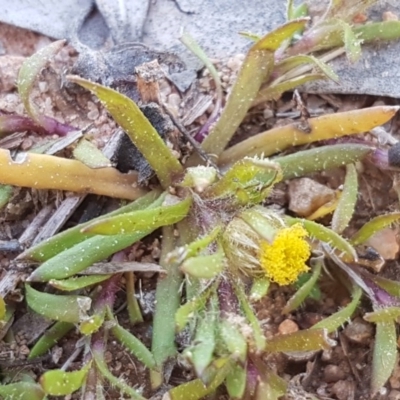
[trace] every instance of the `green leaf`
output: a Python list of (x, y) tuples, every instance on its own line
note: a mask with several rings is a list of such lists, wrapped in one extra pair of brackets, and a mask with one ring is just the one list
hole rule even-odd
[(179, 247), (173, 250), (168, 256), (168, 261), (171, 263), (181, 264), (184, 260), (188, 258), (197, 256), (201, 251), (206, 249), (210, 244), (216, 240), (220, 233), (222, 229), (222, 225), (219, 225), (214, 228), (210, 232), (190, 243), (184, 246)]
[(81, 369), (76, 371), (68, 372), (61, 370), (54, 370), (48, 371), (43, 374), (40, 379), (40, 383), (45, 393), (50, 395), (57, 396), (61, 396), (70, 394), (76, 391), (81, 388), (84, 383), (87, 374), (90, 368), (91, 364), (90, 362)]
[(386, 123), (398, 111), (398, 107), (381, 106), (326, 115), (308, 119), (307, 123), (310, 130), (303, 131), (297, 122), (271, 129), (246, 139), (224, 151), (217, 162), (221, 166), (230, 165), (247, 156), (261, 155), (268, 156), (292, 147), (327, 139), (337, 138), (347, 135), (366, 132), (377, 126)]
[(260, 323), (252, 308), (247, 299), (247, 297), (239, 283), (234, 285), (235, 292), (239, 300), (239, 303), (241, 308), (253, 331), (252, 334), (253, 334), (255, 347), (257, 351), (264, 351), (266, 344), (266, 339), (261, 328)]
[(33, 359), (40, 356), (44, 354), (55, 344), (70, 331), (76, 326), (73, 323), (58, 321), (43, 334), (31, 350), (29, 354), (28, 359)]
[[(129, 212), (149, 208), (153, 208), (159, 206), (164, 199), (164, 197), (159, 190), (154, 190), (133, 202), (112, 212), (94, 219), (86, 223), (78, 225), (72, 228), (66, 230), (50, 238), (27, 250), (19, 256), (19, 259), (27, 259), (42, 262), (46, 261), (67, 249), (71, 248), (75, 245), (80, 243), (89, 238), (93, 239), (93, 235), (81, 233), (81, 230), (90, 224), (112, 216), (118, 215)], [(110, 238), (105, 239), (110, 243)]]
[(281, 335), (277, 335), (267, 341), (265, 351), (274, 353), (279, 352), (301, 352), (318, 350), (331, 348), (334, 342), (328, 338), (326, 329), (309, 329), (307, 330), (303, 330), (288, 334)]
[(85, 139), (81, 139), (73, 151), (74, 158), (80, 161), (84, 164), (91, 168), (101, 168), (108, 167), (112, 166), (110, 160), (106, 157), (104, 155), (93, 143)]
[(80, 85), (89, 90), (96, 95), (115, 120), (124, 130), (128, 135), (134, 144), (146, 159), (158, 177), (164, 189), (168, 188), (174, 180), (178, 178), (183, 172), (183, 168), (156, 130), (144, 115), (138, 106), (130, 99), (117, 91), (75, 76), (68, 76), (69, 80)]
[(46, 64), (65, 44), (65, 40), (59, 40), (47, 45), (25, 60), (19, 71), (17, 82), (18, 92), (27, 112), (39, 125), (43, 126), (47, 123), (43, 120), (46, 118), (40, 114), (33, 101), (31, 101), (30, 96), (32, 89), (37, 77)]
[(192, 201), (191, 196), (177, 202), (177, 198), (171, 196), (172, 201), (172, 205), (165, 205), (151, 209), (147, 209), (110, 217), (90, 224), (83, 229), (83, 232), (105, 235), (115, 235), (122, 234), (127, 235), (142, 231), (151, 232), (160, 227), (174, 224), (186, 217), (190, 209)]
[(0, 396), (5, 400), (44, 400), (45, 394), (42, 389), (40, 385), (30, 382), (22, 382), (21, 382), (4, 385), (0, 385)]
[[(227, 145), (246, 115), (248, 110), (254, 101), (263, 82), (268, 79), (273, 69), (274, 61), (274, 53), (284, 41), (291, 38), (295, 32), (304, 27), (307, 21), (305, 20), (298, 20), (289, 22), (264, 36), (251, 47), (243, 63), (221, 116), (212, 130), (202, 143), (202, 149), (206, 152), (219, 156)], [(191, 159), (191, 165), (198, 165), (198, 156)]]
[(309, 20), (308, 18), (304, 18), (288, 22), (278, 27), (274, 30), (268, 33), (264, 36), (257, 42), (251, 47), (249, 53), (255, 50), (264, 50), (275, 51), (279, 49), (283, 42), (292, 38), (294, 34), (305, 27)]
[(276, 72), (278, 77), (278, 83), (282, 80), (281, 76), (291, 71), (297, 67), (304, 64), (312, 64), (323, 73), (327, 76), (326, 77), (336, 82), (339, 82), (339, 77), (335, 72), (329, 65), (322, 61), (318, 58), (311, 55), (297, 55), (288, 57), (281, 61), (276, 63), (275, 67), (274, 72)]
[(212, 382), (207, 386), (199, 379), (194, 380), (175, 387), (168, 392), (168, 399), (173, 400), (198, 400), (203, 398), (209, 394), (213, 393), (223, 382), (226, 378), (232, 367), (232, 364), (226, 359), (217, 360), (218, 367), (217, 372)]
[(400, 316), (400, 307), (392, 306), (376, 310), (373, 312), (367, 313), (364, 315), (364, 319), (369, 322), (380, 323), (384, 323), (394, 321), (396, 322), (397, 320)]
[(195, 313), (199, 312), (204, 309), (211, 294), (215, 289), (215, 285), (213, 285), (206, 290), (197, 297), (187, 302), (178, 309), (175, 315), (175, 317), (177, 332), (181, 332), (185, 327), (187, 325), (188, 321)]
[(372, 364), (371, 389), (371, 399), (377, 393), (390, 377), (396, 364), (397, 356), (397, 339), (395, 321), (388, 321), (386, 322), (381, 322), (377, 323), (376, 330)]
[(60, 290), (65, 291), (73, 291), (81, 289), (90, 286), (94, 285), (110, 278), (113, 275), (92, 275), (88, 276), (73, 277), (68, 279), (62, 280), (51, 279), (49, 282), (50, 285)]
[(301, 305), (310, 294), (316, 283), (320, 275), (323, 263), (322, 258), (313, 258), (311, 262), (313, 266), (313, 271), (311, 276), (289, 300), (283, 309), (281, 314), (287, 314), (294, 310)]
[(260, 374), (260, 381), (257, 387), (255, 398), (255, 400), (280, 400), (287, 392), (287, 384), (285, 380), (280, 377), (275, 373), (269, 369)]
[(41, 265), (29, 276), (28, 281), (48, 281), (52, 279), (65, 279), (82, 271), (93, 264), (102, 260), (121, 250), (126, 248), (149, 234), (153, 230), (148, 230), (129, 235), (119, 235), (105, 236), (97, 235), (82, 242), (58, 254)]
[(362, 290), (356, 285), (353, 290), (352, 301), (343, 308), (342, 309), (326, 318), (312, 326), (310, 329), (326, 329), (328, 333), (334, 332), (340, 327), (344, 325), (346, 321), (348, 321), (356, 310), (361, 298), (362, 294)]
[(379, 286), (389, 293), (389, 294), (393, 296), (400, 297), (400, 282), (388, 279), (378, 276), (373, 276), (373, 281)]
[(226, 346), (228, 350), (230, 357), (243, 363), (247, 356), (247, 344), (246, 340), (243, 336), (239, 329), (230, 322), (224, 318), (218, 325), (220, 335)]
[(220, 250), (215, 254), (193, 257), (189, 258), (185, 260), (181, 266), (181, 269), (184, 273), (196, 278), (203, 279), (212, 279), (224, 270), (225, 266), (225, 256), (224, 251)]
[(237, 364), (233, 364), (231, 371), (228, 374), (226, 378), (226, 382), (225, 382), (228, 393), (231, 399), (242, 399), (246, 388), (247, 373), (246, 369), (241, 366)]
[(74, 323), (78, 323), (87, 318), (86, 312), (90, 309), (91, 303), (90, 297), (71, 295), (54, 295), (52, 294), (39, 292), (28, 285), (25, 285), (26, 300), (30, 308), (31, 308), (37, 313), (47, 318), (54, 320)]
[(400, 38), (400, 21), (385, 21), (381, 22), (370, 22), (361, 26), (354, 28), (355, 35), (361, 40), (365, 42), (378, 41), (383, 41), (396, 40)]
[(291, 91), (297, 87), (302, 85), (308, 82), (318, 80), (324, 79), (327, 77), (323, 74), (319, 73), (309, 73), (285, 80), (281, 82), (274, 84), (274, 82), (260, 90), (260, 91), (253, 105), (257, 105), (264, 102), (274, 100), (279, 100), (283, 93)]
[(241, 206), (251, 204), (256, 204), (262, 202), (272, 189), (274, 184), (280, 181), (282, 176), (281, 169), (279, 165), (266, 159), (260, 159), (256, 158), (246, 158), (234, 164), (219, 181), (214, 184), (204, 191), (203, 198), (214, 199), (226, 198), (231, 199), (233, 203)]
[(84, 320), (79, 324), (79, 331), (84, 335), (88, 336), (98, 331), (101, 326), (102, 326), (104, 322), (105, 312), (100, 312), (102, 313), (95, 314)]
[(400, 212), (390, 214), (382, 215), (376, 217), (372, 219), (362, 226), (362, 228), (353, 235), (350, 240), (353, 246), (356, 246), (365, 242), (372, 236), (379, 231), (399, 221), (400, 219)]
[(353, 31), (352, 27), (348, 24), (342, 21), (341, 20), (341, 24), (343, 28), (344, 34), (344, 43), (347, 57), (350, 62), (354, 62), (358, 61), (361, 55), (361, 41), (357, 37)]
[(265, 277), (255, 277), (253, 281), (251, 288), (249, 297), (250, 301), (255, 302), (259, 301), (264, 297), (267, 295), (269, 287), (270, 287), (270, 281)]
[(216, 321), (215, 312), (215, 308), (209, 312), (205, 312), (200, 315), (198, 319), (198, 324), (193, 345), (185, 350), (184, 354), (190, 361), (192, 363), (197, 376), (201, 378), (206, 368), (209, 366), (213, 359), (213, 355), (216, 343), (215, 340)]
[(334, 248), (339, 250), (345, 253), (350, 256), (353, 260), (357, 260), (357, 254), (355, 250), (351, 244), (345, 239), (332, 230), (322, 225), (315, 222), (306, 220), (307, 219), (294, 218), (286, 216), (285, 220), (290, 226), (298, 223), (302, 224), (308, 233), (313, 237), (323, 242), (327, 243)]
[(320, 171), (324, 171), (346, 165), (362, 159), (370, 153), (374, 149), (366, 145), (347, 143), (349, 144), (337, 144), (318, 147), (312, 149), (304, 150), (289, 155), (274, 158), (273, 161), (280, 164), (283, 172), (283, 180), (291, 179), (303, 176)]
[(346, 168), (346, 176), (341, 196), (338, 203), (337, 207), (333, 215), (331, 224), (332, 226), (332, 230), (339, 234), (343, 232), (348, 225), (354, 213), (356, 202), (357, 202), (358, 188), (357, 172), (354, 164), (349, 164)]
[(4, 319), (6, 315), (6, 305), (4, 300), (3, 297), (0, 296), (0, 321), (4, 320)]
[(0, 210), (8, 203), (12, 196), (13, 189), (12, 186), (6, 185), (0, 185)]
[(134, 356), (149, 369), (155, 369), (156, 365), (154, 358), (150, 350), (138, 339), (128, 331), (121, 326), (117, 323), (111, 328), (111, 332), (120, 343)]

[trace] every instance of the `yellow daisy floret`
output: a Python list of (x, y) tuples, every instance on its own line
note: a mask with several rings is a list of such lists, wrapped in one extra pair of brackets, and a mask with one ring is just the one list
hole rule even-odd
[(308, 234), (301, 224), (296, 224), (290, 227), (284, 228), (278, 230), (272, 243), (265, 240), (260, 241), (259, 256), (260, 263), (268, 278), (272, 281), (280, 285), (287, 285), (296, 281), (300, 274), (309, 270), (309, 267), (305, 264), (311, 254), (310, 247), (305, 238)]

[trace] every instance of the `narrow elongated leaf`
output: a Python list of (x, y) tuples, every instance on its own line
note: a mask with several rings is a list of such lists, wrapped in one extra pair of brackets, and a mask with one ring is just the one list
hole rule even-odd
[(358, 187), (357, 172), (355, 167), (352, 163), (346, 166), (346, 176), (345, 181), (343, 187), (342, 195), (341, 195), (337, 206), (332, 218), (332, 230), (339, 234), (343, 232), (348, 225), (354, 213), (356, 202), (357, 201)]
[(328, 78), (338, 83), (339, 78), (332, 68), (327, 64), (322, 61), (318, 58), (311, 55), (295, 55), (297, 56), (288, 57), (283, 60), (275, 65), (274, 73), (275, 71), (280, 78), (284, 74), (303, 64), (312, 64), (322, 71)]
[(76, 326), (72, 323), (68, 322), (58, 321), (44, 333), (31, 350), (29, 354), (28, 359), (33, 359), (40, 356), (44, 354), (55, 344), (64, 336)]
[(101, 282), (111, 277), (111, 275), (92, 275), (88, 276), (75, 277), (63, 280), (50, 279), (49, 284), (58, 289), (64, 291), (73, 291), (81, 289)]
[(306, 283), (302, 285), (298, 291), (290, 298), (285, 306), (282, 311), (283, 314), (287, 314), (294, 310), (301, 305), (310, 293), (314, 287), (320, 275), (323, 262), (323, 259), (313, 259), (313, 271), (311, 276)]
[(326, 115), (308, 119), (308, 123), (310, 130), (304, 131), (298, 123), (295, 123), (271, 129), (245, 140), (223, 152), (220, 157), (218, 162), (220, 166), (232, 164), (246, 156), (251, 156), (263, 154), (266, 156), (277, 153), (284, 150), (289, 147), (311, 143), (316, 141), (342, 137), (342, 136), (366, 132), (377, 126), (385, 123), (393, 117), (399, 108), (388, 106), (378, 106), (364, 109)]
[(70, 248), (88, 238), (92, 238), (92, 235), (82, 233), (81, 230), (90, 224), (105, 218), (147, 208), (153, 208), (161, 205), (164, 197), (159, 190), (154, 190), (125, 206), (119, 208), (112, 212), (94, 219), (86, 223), (78, 225), (72, 228), (66, 230), (46, 240), (27, 250), (19, 256), (19, 259), (28, 259), (40, 262), (44, 262), (65, 250)]
[(261, 328), (260, 323), (253, 310), (247, 299), (247, 297), (244, 292), (242, 287), (238, 283), (235, 287), (235, 292), (239, 300), (242, 309), (244, 314), (248, 321), (253, 331), (254, 343), (257, 351), (264, 351), (266, 344), (266, 339)]
[(378, 276), (373, 276), (373, 281), (379, 286), (389, 293), (389, 294), (393, 296), (400, 297), (400, 282), (388, 279)]
[(304, 219), (290, 217), (286, 216), (285, 219), (289, 225), (293, 225), (297, 223), (301, 223), (308, 233), (313, 237), (323, 242), (328, 243), (332, 247), (337, 249), (345, 253), (351, 257), (351, 259), (356, 260), (357, 258), (357, 254), (353, 246), (345, 239), (332, 230), (324, 226), (313, 221), (309, 221)]
[(87, 166), (91, 168), (98, 168), (111, 167), (112, 165), (109, 159), (92, 143), (85, 139), (81, 139), (73, 152), (74, 158), (80, 161)]
[(396, 213), (381, 215), (376, 217), (372, 219), (362, 226), (362, 228), (358, 231), (351, 237), (350, 242), (355, 246), (363, 243), (376, 233), (381, 230), (400, 220), (400, 213), (398, 212)]
[(81, 388), (88, 372), (91, 364), (89, 363), (81, 369), (76, 371), (68, 372), (60, 370), (54, 370), (48, 371), (43, 374), (40, 379), (40, 383), (45, 393), (50, 395), (57, 396), (61, 396), (71, 394)]
[(187, 349), (184, 353), (192, 363), (198, 377), (202, 378), (202, 376), (205, 370), (210, 364), (212, 362), (214, 350), (216, 343), (216, 339), (215, 335), (216, 325), (215, 310), (212, 312), (204, 313), (200, 316), (193, 346)]
[(112, 333), (123, 346), (142, 363), (148, 368), (152, 369), (156, 366), (154, 358), (152, 354), (143, 343), (128, 331), (116, 323), (111, 329)]
[(175, 315), (176, 326), (178, 332), (182, 331), (188, 322), (189, 318), (197, 312), (199, 312), (204, 309), (208, 299), (213, 291), (215, 290), (215, 285), (206, 290), (199, 296), (187, 302), (178, 309)]
[(4, 207), (9, 201), (11, 199), (12, 193), (12, 187), (7, 185), (0, 185), (0, 209)]
[(180, 269), (185, 273), (193, 277), (203, 279), (211, 279), (216, 276), (224, 270), (225, 264), (225, 255), (223, 251), (220, 251), (214, 254), (202, 256), (192, 257), (185, 260)]
[(47, 318), (54, 320), (74, 323), (78, 323), (87, 317), (86, 312), (90, 309), (91, 303), (90, 297), (71, 295), (56, 295), (40, 292), (25, 284), (26, 298), (29, 307), (39, 314)]
[(278, 100), (282, 95), (285, 92), (291, 91), (299, 86), (300, 86), (308, 82), (327, 78), (324, 74), (318, 73), (309, 73), (280, 82), (275, 84), (273, 83), (269, 86), (262, 89), (253, 103), (253, 107), (261, 103), (272, 100)]
[(378, 322), (376, 328), (375, 341), (373, 353), (371, 385), (371, 397), (374, 397), (375, 395), (387, 381), (391, 375), (395, 366), (397, 357), (397, 346), (396, 327), (394, 321), (389, 321), (385, 322)]
[(320, 171), (324, 171), (346, 165), (361, 160), (370, 153), (372, 152), (373, 148), (367, 145), (346, 143), (348, 144), (337, 144), (318, 147), (312, 149), (304, 150), (289, 155), (274, 158), (273, 161), (280, 164), (283, 172), (283, 180), (296, 178)]
[(251, 158), (245, 158), (232, 166), (220, 180), (208, 188), (203, 194), (204, 198), (214, 199), (217, 198), (230, 198), (233, 204), (241, 205), (256, 204), (261, 202), (269, 194), (272, 189), (274, 184), (280, 181), (282, 176), (282, 172), (279, 164), (270, 161), (265, 159)]
[(381, 22), (373, 22), (360, 26), (354, 28), (355, 33), (359, 39), (365, 42), (377, 41), (381, 41), (396, 40), (400, 38), (400, 21), (385, 21)]
[(114, 235), (123, 234), (128, 235), (140, 231), (152, 231), (160, 227), (174, 224), (183, 219), (189, 212), (192, 200), (189, 196), (187, 198), (177, 202), (175, 200), (175, 204), (162, 206), (152, 209), (147, 209), (106, 218), (88, 225), (87, 227), (83, 228), (83, 232), (87, 232), (104, 235)]
[(265, 277), (257, 277), (255, 278), (254, 278), (252, 286), (250, 292), (249, 298), (252, 302), (256, 302), (262, 299), (268, 292), (268, 290), (270, 286), (270, 281)]
[(326, 329), (328, 333), (334, 332), (347, 321), (351, 318), (352, 315), (355, 311), (358, 305), (362, 295), (362, 290), (357, 286), (355, 286), (352, 297), (352, 301), (343, 308), (342, 309), (326, 318), (312, 326), (310, 329)]
[(0, 321), (4, 319), (6, 315), (6, 305), (4, 300), (3, 297), (0, 296)]
[(301, 352), (325, 349), (329, 349), (335, 342), (328, 338), (326, 329), (309, 329), (288, 334), (276, 336), (268, 340), (264, 351), (273, 352)]
[(79, 330), (82, 334), (87, 336), (91, 335), (99, 330), (102, 325), (103, 325), (105, 316), (105, 312), (100, 312), (102, 313), (95, 314), (88, 318), (82, 321), (79, 325)]
[[(272, 71), (274, 63), (274, 53), (284, 41), (290, 39), (296, 31), (305, 27), (307, 20), (298, 20), (289, 22), (264, 36), (251, 47), (245, 59), (229, 97), (220, 117), (215, 126), (202, 144), (203, 150), (207, 152), (218, 156), (223, 151), (247, 113), (257, 94), (263, 82), (267, 80)], [(192, 157), (190, 164), (193, 165), (198, 164), (198, 157)]]
[(226, 386), (230, 399), (242, 399), (243, 395), (246, 388), (247, 373), (246, 369), (241, 366), (235, 363), (226, 378)]
[(19, 71), (17, 82), (18, 91), (27, 113), (41, 126), (45, 128), (48, 132), (61, 134), (65, 134), (74, 129), (41, 114), (30, 97), (33, 86), (41, 70), (46, 64), (65, 44), (65, 40), (59, 40), (44, 47), (30, 57), (25, 60)]
[(105, 236), (97, 235), (82, 242), (58, 254), (44, 263), (39, 267), (29, 276), (28, 281), (48, 281), (52, 279), (63, 279), (68, 278), (84, 270), (93, 264), (100, 261), (125, 248), (126, 248), (149, 234), (152, 230), (143, 231), (128, 235), (119, 235)]
[(359, 38), (355, 34), (351, 26), (345, 22), (341, 21), (341, 25), (343, 29), (344, 35), (344, 43), (347, 57), (350, 62), (354, 62), (358, 61), (361, 55), (361, 42)]
[(94, 348), (92, 353), (97, 368), (103, 377), (109, 381), (111, 385), (115, 386), (117, 388), (123, 393), (127, 394), (131, 399), (138, 400), (147, 400), (130, 386), (123, 381), (123, 380), (116, 377), (110, 372), (104, 359), (104, 348), (102, 347), (100, 348)]
[(373, 312), (367, 313), (364, 315), (364, 319), (369, 322), (379, 323), (384, 322), (396, 321), (400, 316), (400, 307), (392, 306), (376, 310)]
[(0, 396), (5, 400), (44, 400), (45, 394), (42, 389), (40, 385), (35, 383), (29, 382), (17, 382), (19, 383), (14, 383), (6, 385), (0, 385)]
[(29, 153), (18, 153), (17, 157), (13, 158), (8, 150), (4, 149), (0, 149), (0, 168), (2, 172), (0, 176), (0, 183), (2, 184), (40, 189), (66, 190), (81, 193), (91, 193), (132, 200), (136, 199), (144, 195), (146, 191), (138, 187), (137, 183), (137, 173), (124, 174), (113, 168), (91, 169), (79, 161), (50, 155)]
[(184, 172), (179, 162), (137, 105), (130, 99), (114, 90), (75, 76), (68, 76), (69, 80), (78, 84), (89, 90), (96, 95), (113, 117), (116, 122), (121, 126), (128, 135), (134, 144), (144, 156), (157, 175), (162, 185), (165, 189), (169, 187), (174, 179), (177, 178)]
[(246, 340), (243, 336), (239, 329), (230, 322), (226, 320), (222, 320), (219, 325), (219, 330), (221, 337), (225, 344), (231, 356), (234, 360), (238, 360), (243, 363), (245, 361), (247, 354), (247, 344)]
[(207, 386), (199, 379), (193, 380), (178, 386), (172, 389), (168, 393), (168, 397), (164, 400), (199, 400), (212, 393), (221, 385), (226, 378), (231, 369), (232, 364), (228, 360), (217, 360), (219, 361), (223, 361), (222, 365), (220, 365), (215, 377), (211, 383)]

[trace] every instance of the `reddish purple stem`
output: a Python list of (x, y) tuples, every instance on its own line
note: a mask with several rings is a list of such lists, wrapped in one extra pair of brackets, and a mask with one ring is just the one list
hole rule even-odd
[(0, 114), (0, 137), (17, 132), (30, 131), (34, 131), (43, 134), (56, 134), (60, 136), (64, 136), (70, 132), (78, 129), (74, 127), (66, 124), (61, 123), (50, 117), (42, 117), (42, 126), (40, 125), (31, 118), (14, 114)]

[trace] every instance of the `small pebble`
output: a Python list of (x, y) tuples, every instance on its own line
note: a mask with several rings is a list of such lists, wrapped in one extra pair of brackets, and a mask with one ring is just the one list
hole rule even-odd
[(340, 400), (354, 400), (355, 398), (355, 386), (354, 382), (345, 380), (338, 380), (331, 388), (331, 393), (335, 395), (336, 395), (337, 399)]
[(400, 400), (400, 391), (396, 390), (391, 390), (388, 396), (388, 400)]
[(399, 244), (397, 239), (398, 231), (397, 229), (388, 228), (384, 228), (375, 233), (371, 238), (369, 238), (366, 244), (372, 247), (386, 260), (392, 260), (396, 259), (399, 253)]
[(399, 19), (397, 15), (390, 11), (385, 11), (387, 12), (383, 12), (382, 16), (382, 20), (385, 21), (398, 21)]
[(290, 181), (289, 186), (289, 209), (302, 217), (306, 217), (310, 215), (326, 203), (334, 199), (335, 195), (335, 191), (309, 178), (301, 178)]
[(324, 372), (324, 380), (329, 383), (334, 382), (338, 382), (336, 381), (342, 380), (346, 377), (345, 372), (336, 365), (330, 364), (325, 367)]
[(287, 319), (280, 323), (278, 330), (279, 334), (288, 334), (293, 333), (298, 331), (299, 329), (298, 325), (293, 321), (289, 319)]
[(370, 341), (374, 333), (374, 329), (372, 325), (366, 321), (360, 318), (356, 318), (344, 329), (344, 333), (348, 339), (355, 343), (360, 344), (368, 344)]

